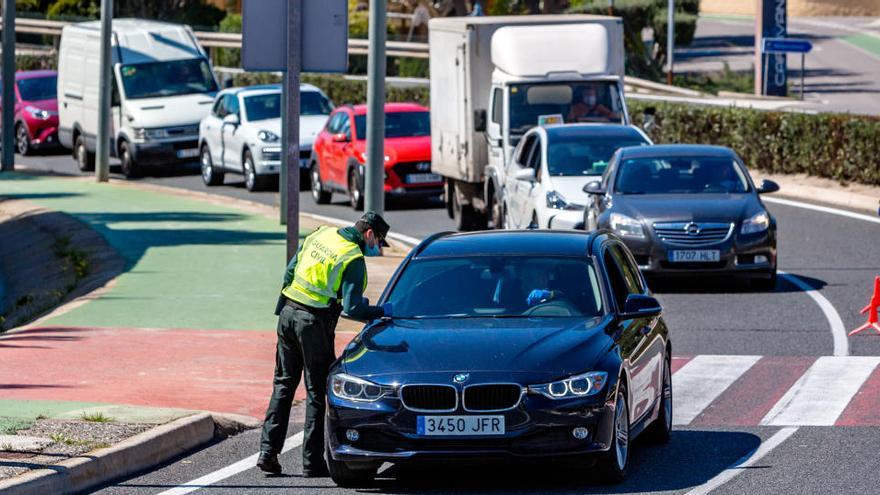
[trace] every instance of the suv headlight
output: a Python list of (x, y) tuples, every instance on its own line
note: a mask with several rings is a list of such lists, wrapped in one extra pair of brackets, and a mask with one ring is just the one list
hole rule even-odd
[(761, 212), (743, 221), (743, 223), (740, 232), (742, 234), (749, 234), (763, 232), (769, 227), (770, 221), (769, 215), (765, 212)]
[(645, 238), (644, 230), (640, 222), (628, 216), (618, 213), (612, 213), (610, 216), (610, 228), (622, 236), (636, 238)]
[(595, 395), (601, 391), (607, 381), (608, 374), (605, 372), (589, 372), (583, 374), (572, 376), (568, 378), (550, 383), (530, 386), (528, 388), (529, 392), (539, 393), (553, 400), (585, 397)]
[(258, 137), (261, 141), (266, 142), (276, 142), (279, 140), (279, 136), (272, 132), (264, 130), (260, 130), (258, 133)]
[(546, 203), (548, 208), (567, 210), (580, 210), (584, 208), (583, 205), (579, 205), (574, 203), (569, 203), (561, 194), (556, 191), (549, 191), (546, 195)]
[(360, 378), (342, 373), (331, 376), (331, 390), (334, 395), (343, 399), (359, 402), (374, 402), (388, 395), (393, 395), (394, 391), (393, 387), (379, 385)]
[(43, 120), (47, 120), (52, 114), (51, 112), (31, 106), (26, 106), (25, 109), (31, 116), (37, 119)]

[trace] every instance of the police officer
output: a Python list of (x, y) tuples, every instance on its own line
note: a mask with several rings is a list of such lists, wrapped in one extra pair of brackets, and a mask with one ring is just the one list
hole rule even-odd
[(336, 324), (341, 310), (353, 319), (365, 321), (391, 315), (391, 305), (371, 306), (362, 293), (368, 284), (364, 256), (380, 255), (380, 246), (387, 246), (385, 239), (390, 227), (379, 214), (369, 211), (351, 227), (340, 228), (324, 226), (307, 236), (287, 268), (278, 306), (277, 349), (273, 390), (262, 431), (260, 455), (256, 465), (267, 473), (280, 474), (282, 469), (277, 457), (284, 443), (294, 394), (299, 384), (300, 374), (304, 374), (307, 397), (303, 447), (303, 477), (327, 477), (328, 473), (324, 458), (324, 425), (326, 390), (329, 367), (335, 359), (334, 342)]

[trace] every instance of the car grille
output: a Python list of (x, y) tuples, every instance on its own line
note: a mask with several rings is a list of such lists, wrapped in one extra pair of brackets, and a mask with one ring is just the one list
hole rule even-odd
[(656, 234), (662, 241), (668, 244), (693, 247), (713, 244), (725, 241), (730, 235), (733, 229), (733, 223), (707, 223), (685, 222), (679, 222), (675, 223), (655, 223), (653, 227)]
[(188, 136), (199, 136), (199, 125), (197, 124), (195, 125), (182, 126), (170, 127), (166, 128), (166, 132), (169, 138), (174, 138)]
[(455, 387), (444, 385), (407, 385), (402, 387), (401, 392), (401, 401), (405, 407), (412, 410), (425, 411), (454, 411), (457, 406), (457, 393)]
[(395, 164), (393, 167), (394, 172), (401, 177), (411, 174), (418, 173), (431, 173), (431, 161), (421, 161), (419, 162), (404, 162)]
[(465, 410), (470, 411), (494, 411), (511, 409), (519, 403), (522, 394), (522, 390), (521, 386), (513, 384), (492, 384), (488, 385), (476, 385), (465, 388), (463, 398), (463, 402)]

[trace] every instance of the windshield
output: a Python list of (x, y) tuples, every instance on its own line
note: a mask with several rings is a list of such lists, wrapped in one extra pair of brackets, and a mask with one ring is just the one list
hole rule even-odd
[(549, 141), (547, 162), (549, 174), (553, 176), (571, 176), (602, 175), (607, 167), (609, 160), (617, 149), (623, 147), (645, 145), (649, 144), (644, 138), (633, 136), (583, 136), (571, 135), (567, 136), (551, 137)]
[(511, 85), (509, 98), (510, 104), (510, 136), (517, 139), (534, 126), (547, 123), (565, 123), (588, 122), (623, 123), (623, 112), (616, 84), (612, 82), (580, 82), (578, 83), (548, 83)]
[[(394, 286), (388, 298), (395, 308), (395, 317), (406, 318), (478, 317), (594, 317), (602, 314), (602, 302), (593, 265), (586, 259), (565, 257), (501, 256), (446, 257), (412, 260)], [(533, 291), (547, 291), (532, 296)]]
[(680, 157), (678, 158), (639, 158), (623, 160), (616, 181), (616, 191), (621, 194), (739, 193), (748, 192), (748, 183), (740, 167), (731, 158), (717, 157)]
[[(255, 121), (273, 119), (279, 119), (281, 115), (281, 93), (270, 93), (245, 97), (245, 108), (248, 121)], [(300, 92), (301, 100), (300, 116), (327, 115), (333, 110), (332, 103), (321, 93), (314, 91)]]
[(53, 99), (57, 98), (57, 76), (51, 76), (47, 77), (31, 78), (18, 80), (17, 84), (22, 101), (33, 101)]
[(123, 65), (120, 69), (125, 96), (130, 99), (149, 98), (213, 92), (217, 91), (217, 86), (209, 65), (204, 59), (191, 59), (163, 62), (156, 62), (139, 64)]
[[(429, 112), (421, 111), (413, 112), (388, 112), (385, 116), (385, 138), (419, 137), (430, 136), (430, 121)], [(366, 140), (366, 115), (356, 115), (355, 120), (356, 132), (358, 140)]]

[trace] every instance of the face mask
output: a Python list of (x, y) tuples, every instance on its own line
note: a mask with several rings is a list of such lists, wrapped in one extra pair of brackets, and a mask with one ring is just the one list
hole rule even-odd
[(374, 257), (382, 255), (379, 247), (378, 244), (371, 246), (368, 244), (366, 247), (365, 256), (370, 257)]

